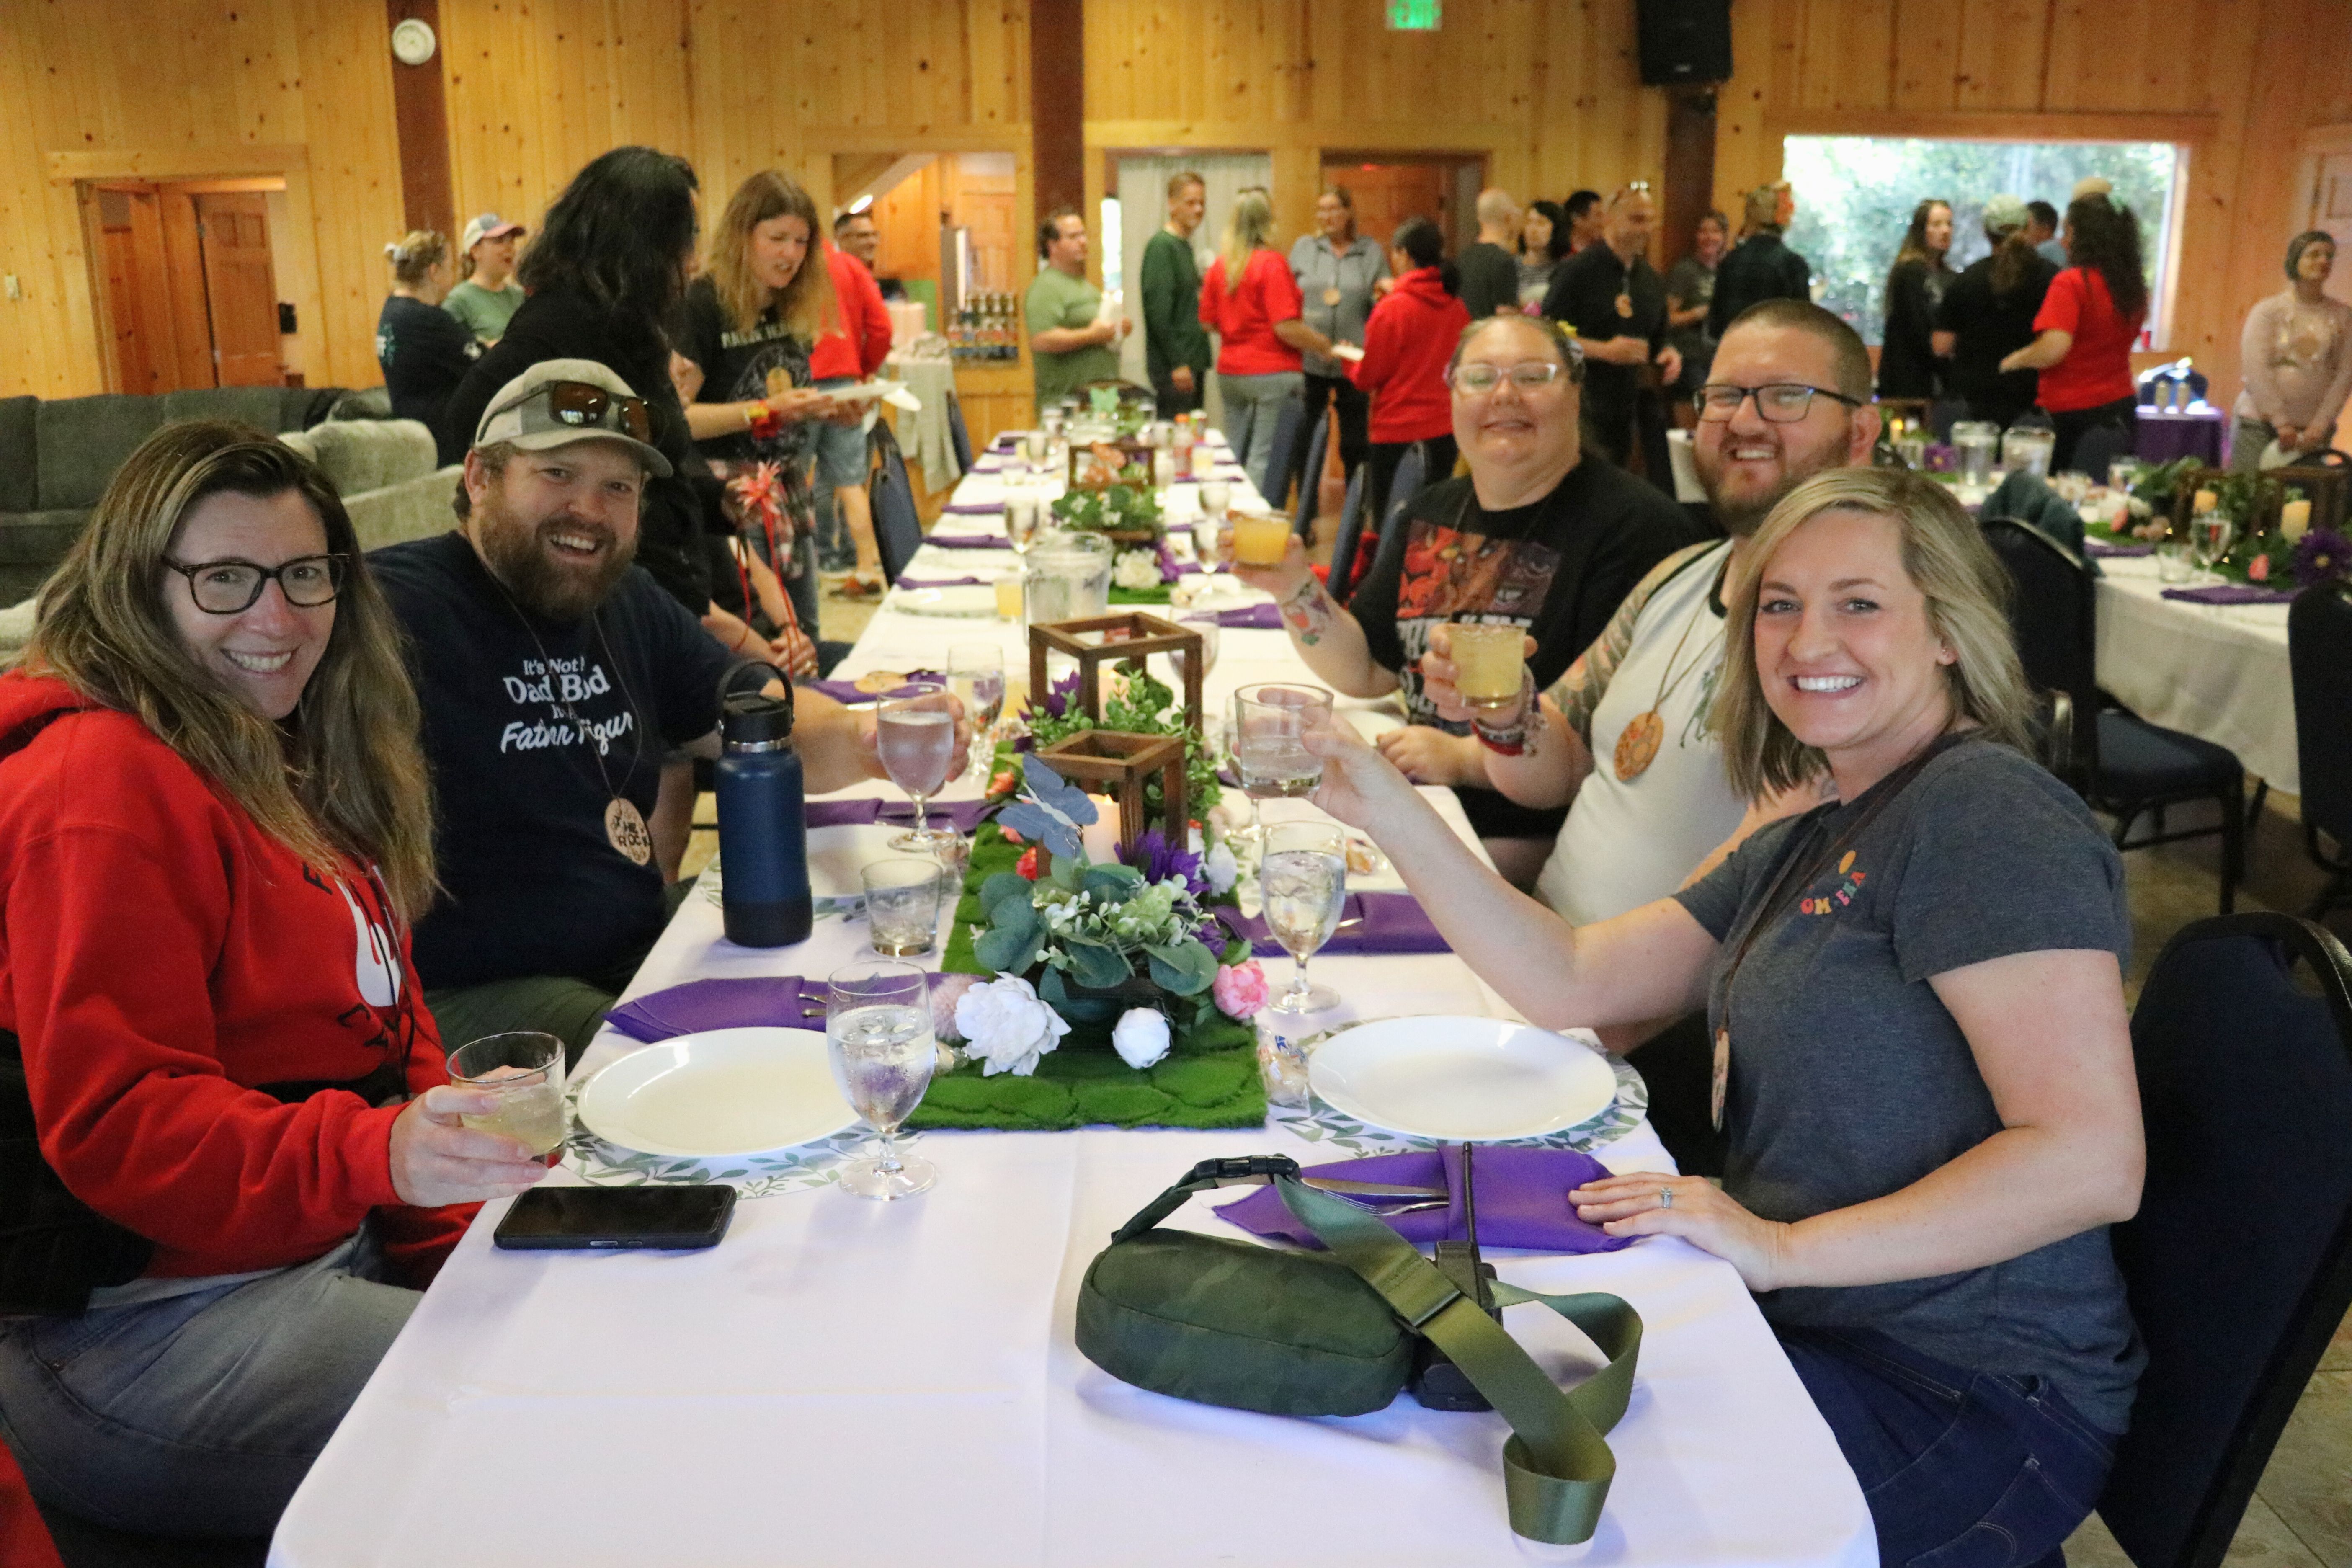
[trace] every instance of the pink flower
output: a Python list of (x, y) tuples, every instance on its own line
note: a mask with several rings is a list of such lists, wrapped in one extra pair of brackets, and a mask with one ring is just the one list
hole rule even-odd
[(1213, 994), (1218, 1009), (1234, 1019), (1249, 1019), (1265, 1006), (1269, 994), (1269, 986), (1262, 968), (1254, 958), (1240, 963), (1220, 967), (1213, 983)]
[(988, 798), (1008, 797), (1016, 793), (1019, 784), (1018, 776), (1013, 769), (1000, 770), (993, 775), (985, 793)]
[(2271, 574), (2269, 556), (2265, 555), (2255, 555), (2248, 564), (2248, 576), (2251, 581), (2259, 583), (2267, 581)]

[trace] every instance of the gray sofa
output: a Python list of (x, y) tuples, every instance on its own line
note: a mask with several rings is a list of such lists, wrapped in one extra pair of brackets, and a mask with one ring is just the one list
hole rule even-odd
[(451, 502), (462, 468), (456, 465), (436, 468), (436, 446), (430, 427), (413, 420), (336, 420), (281, 435), (280, 440), (318, 464), (340, 492), (363, 550), (448, 531), (456, 522)]

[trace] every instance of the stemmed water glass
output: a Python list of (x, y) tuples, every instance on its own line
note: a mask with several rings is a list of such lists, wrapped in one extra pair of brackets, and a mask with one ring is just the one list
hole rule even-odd
[[(1186, 630), (1197, 634), (1201, 639), (1201, 673), (1203, 688), (1216, 667), (1219, 655), (1221, 621), (1218, 615), (1212, 611), (1187, 611), (1175, 616), (1176, 624)], [(1185, 678), (1185, 655), (1180, 651), (1171, 656), (1180, 688)]]
[(2226, 557), (2235, 536), (2235, 525), (2228, 516), (2216, 510), (2198, 514), (2192, 520), (2190, 532), (2191, 547), (2195, 563), (2200, 570), (2218, 578), (2217, 567)]
[(928, 826), (927, 802), (946, 784), (954, 752), (954, 720), (946, 686), (935, 681), (910, 681), (901, 696), (882, 701), (877, 708), (877, 743), (879, 759), (891, 782), (909, 795), (913, 805), (913, 826), (890, 839), (890, 848), (918, 853), (940, 854), (951, 847), (959, 837), (950, 830), (933, 830)]
[(937, 1063), (938, 1050), (929, 1007), (927, 974), (913, 964), (862, 959), (830, 974), (825, 1015), (828, 1057), (842, 1096), (877, 1135), (880, 1152), (845, 1163), (837, 1174), (842, 1187), (857, 1195), (888, 1200), (926, 1192), (937, 1180), (936, 1168), (919, 1157), (901, 1157), (895, 1142), (898, 1130), (922, 1100)]
[(1320, 823), (1280, 822), (1264, 827), (1265, 848), (1258, 870), (1264, 921), (1277, 942), (1294, 957), (1296, 967), (1291, 985), (1270, 1006), (1274, 1013), (1289, 1016), (1321, 1012), (1336, 1005), (1340, 998), (1330, 988), (1308, 982), (1307, 960), (1328, 942), (1342, 920), (1346, 889), (1346, 841), (1339, 828)]
[(1006, 689), (1002, 649), (994, 643), (960, 643), (950, 647), (947, 675), (950, 689), (963, 704), (973, 727), (974, 740), (971, 770), (985, 779), (992, 762), (996, 728), (1003, 711)]

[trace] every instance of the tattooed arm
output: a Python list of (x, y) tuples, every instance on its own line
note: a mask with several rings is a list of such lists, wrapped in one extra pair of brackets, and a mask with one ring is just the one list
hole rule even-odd
[(1234, 573), (1243, 582), (1272, 593), (1294, 646), (1315, 674), (1342, 694), (1360, 698), (1378, 697), (1399, 688), (1397, 673), (1373, 661), (1360, 626), (1351, 614), (1335, 601), (1307, 563), (1303, 543), (1293, 534), (1282, 563), (1270, 566), (1235, 565)]

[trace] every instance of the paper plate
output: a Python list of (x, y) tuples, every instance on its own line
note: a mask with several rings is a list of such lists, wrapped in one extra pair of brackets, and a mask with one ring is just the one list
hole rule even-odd
[(1312, 1091), (1342, 1113), (1392, 1131), (1454, 1142), (1481, 1142), (1535, 1137), (1580, 1124), (1606, 1109), (1616, 1094), (1615, 1074), (1603, 1056), (1578, 1041), (1524, 1024), (1489, 1017), (1435, 1016), (1389, 1019), (1356, 1026), (1324, 1041), (1308, 1059)]
[(773, 1027), (742, 1027), (686, 1035), (643, 1047), (604, 1068), (582, 1090), (578, 1102), (579, 1120), (601, 1139), (623, 1148), (656, 1155), (684, 1158), (715, 1158), (755, 1154), (812, 1142), (842, 1131), (858, 1121), (833, 1080), (824, 1033), (812, 1030)]
[(890, 840), (911, 826), (911, 819), (895, 824), (856, 825), (811, 828), (806, 837), (812, 897), (818, 899), (863, 899), (864, 893), (861, 873), (865, 867), (884, 858), (903, 858), (908, 852), (891, 847)]
[(891, 596), (891, 606), (905, 613), (920, 616), (962, 618), (993, 618), (996, 614), (996, 596), (994, 585), (965, 584), (955, 586), (895, 590)]

